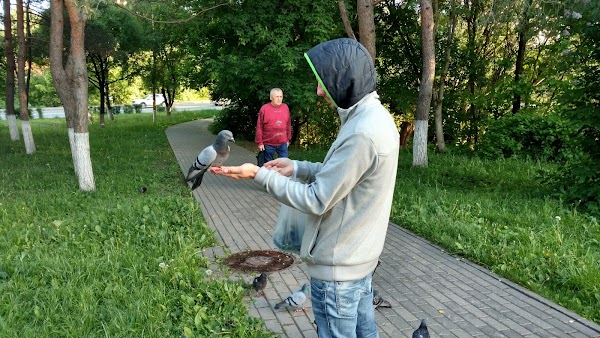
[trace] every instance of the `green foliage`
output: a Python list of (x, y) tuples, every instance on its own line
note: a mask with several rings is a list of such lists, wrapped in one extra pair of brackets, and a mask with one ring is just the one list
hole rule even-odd
[(230, 117), (223, 117), (223, 121), (235, 121), (241, 124), (224, 125), (238, 135), (253, 136), (258, 111), (262, 104), (269, 102), (269, 91), (275, 87), (283, 88), (284, 100), (289, 106), (296, 123), (303, 123), (306, 119), (308, 110), (314, 106), (316, 81), (309, 68), (303, 54), (317, 44), (335, 37), (343, 36), (336, 2), (292, 1), (269, 2), (253, 0), (232, 3), (228, 6), (221, 6), (205, 14), (202, 19), (194, 23), (199, 26), (189, 28), (185, 34), (187, 38), (186, 45), (197, 59), (196, 66), (187, 73), (191, 84), (199, 88), (208, 85), (211, 91), (211, 98), (230, 98), (234, 104), (223, 113), (234, 115)]
[(565, 20), (563, 30), (564, 49), (561, 55), (561, 70), (570, 76), (556, 86), (561, 90), (558, 100), (560, 104), (560, 112), (564, 117), (572, 122), (577, 131), (578, 146), (582, 150), (583, 155), (570, 161), (554, 173), (545, 176), (545, 182), (553, 185), (558, 195), (565, 200), (581, 207), (600, 216), (600, 113), (600, 40), (600, 25), (597, 19), (600, 15), (600, 8), (585, 2), (572, 1), (566, 3)]
[(46, 68), (40, 75), (32, 74), (30, 82), (29, 103), (31, 106), (44, 107), (54, 107), (61, 106), (62, 104), (53, 85), (51, 75), (49, 68)]
[(481, 156), (492, 159), (505, 158), (524, 158), (548, 161), (566, 161), (572, 154), (574, 132), (569, 122), (552, 115), (546, 116), (540, 116), (524, 113), (500, 118), (489, 123), (486, 131), (476, 149), (476, 153)]
[[(260, 320), (250, 317), (244, 303), (241, 283), (217, 277), (208, 270), (209, 262), (202, 254), (204, 248), (216, 245), (213, 233), (202, 217), (200, 208), (186, 185), (182, 183), (182, 174), (165, 136), (165, 128), (173, 124), (211, 116), (213, 112), (178, 112), (169, 116), (159, 115), (156, 123), (150, 114), (122, 115), (117, 123), (102, 128), (97, 124), (90, 125), (90, 145), (97, 191), (92, 193), (79, 192), (73, 169), (65, 119), (33, 120), (31, 126), (36, 139), (37, 151), (35, 156), (25, 155), (23, 142), (0, 142), (3, 169), (0, 173), (0, 329), (2, 337), (136, 337), (141, 335), (151, 337), (182, 337), (189, 330), (197, 337), (216, 336), (227, 331), (229, 337), (269, 337)], [(146, 193), (139, 192), (140, 187), (147, 187)], [(0, 127), (5, 128), (7, 123), (0, 121)]]
[(126, 114), (130, 114), (134, 113), (134, 107), (131, 105), (124, 105), (123, 108), (123, 113)]

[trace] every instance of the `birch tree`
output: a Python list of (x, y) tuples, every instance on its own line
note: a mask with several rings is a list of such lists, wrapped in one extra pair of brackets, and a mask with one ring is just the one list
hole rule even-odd
[[(78, 178), (80, 190), (85, 191), (95, 191), (95, 186), (90, 153), (88, 125), (88, 81), (85, 50), (84, 45), (85, 27), (87, 20), (86, 8), (74, 0), (51, 0), (50, 66), (54, 85), (60, 97), (64, 107), (75, 172)], [(70, 42), (66, 61), (63, 57), (63, 49), (64, 45), (63, 36), (64, 23), (63, 12), (64, 7), (67, 11), (70, 29)]]
[(433, 33), (434, 29), (433, 12), (432, 5), (430, 0), (420, 0), (421, 20), (422, 50), (423, 64), (419, 95), (415, 117), (415, 126), (413, 148), (413, 166), (424, 167), (428, 166), (427, 149), (428, 121), (432, 95), (432, 91), (435, 72), (434, 35)]
[(6, 116), (8, 124), (10, 137), (12, 141), (16, 141), (20, 140), (20, 136), (16, 119), (14, 102), (15, 86), (15, 63), (12, 33), (11, 17), (10, 4), (10, 0), (3, 0), (4, 18), (4, 35), (6, 46), (6, 96), (5, 100), (6, 106)]
[(19, 101), (21, 122), (21, 126), (26, 152), (28, 154), (33, 154), (36, 150), (30, 123), (29, 118), (27, 89), (25, 73), (25, 61), (27, 48), (26, 47), (25, 37), (23, 0), (17, 0), (17, 32), (19, 48), (18, 52), (17, 71), (19, 97)]

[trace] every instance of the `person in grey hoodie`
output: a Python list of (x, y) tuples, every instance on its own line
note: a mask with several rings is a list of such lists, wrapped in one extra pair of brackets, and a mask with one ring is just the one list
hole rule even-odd
[[(321, 164), (281, 158), (268, 162), (262, 168), (250, 163), (235, 167), (212, 168), (211, 172), (238, 179), (252, 178), (277, 200), (307, 214), (308, 218), (299, 255), (306, 262), (311, 280), (311, 300), (319, 337), (378, 337), (372, 302), (371, 278), (384, 245), (391, 209), (399, 155), (399, 133), (393, 118), (381, 103), (375, 90), (377, 80), (373, 61), (366, 49), (353, 39), (342, 38), (324, 42), (311, 49), (304, 55), (317, 79), (317, 95), (323, 97), (337, 110), (341, 124), (338, 135)], [(291, 180), (289, 176), (295, 173), (299, 181)]]

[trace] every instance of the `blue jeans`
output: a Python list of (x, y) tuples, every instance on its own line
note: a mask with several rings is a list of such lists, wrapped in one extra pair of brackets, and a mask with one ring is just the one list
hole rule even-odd
[(373, 295), (371, 284), (372, 277), (370, 273), (367, 277), (356, 281), (338, 282), (327, 281), (311, 278), (311, 301), (319, 338), (379, 338), (374, 314)]
[(277, 152), (279, 158), (280, 157), (288, 157), (288, 147), (287, 143), (283, 143), (283, 144), (276, 146), (268, 145), (264, 145), (265, 148), (264, 153), (264, 159), (265, 163), (274, 159), (274, 153)]

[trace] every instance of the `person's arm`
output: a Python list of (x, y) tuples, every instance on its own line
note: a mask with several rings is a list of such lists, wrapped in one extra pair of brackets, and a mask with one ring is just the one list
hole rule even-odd
[(287, 132), (287, 141), (288, 139), (287, 145), (289, 146), (290, 143), (292, 138), (291, 127), (291, 122), (292, 118), (291, 113), (288, 106), (288, 115)]
[(356, 134), (338, 143), (332, 153), (324, 164), (306, 162), (292, 161), (297, 167), (296, 177), (302, 181), (308, 177), (308, 182), (293, 181), (265, 168), (261, 168), (255, 175), (255, 181), (265, 188), (268, 193), (279, 201), (308, 214), (321, 215), (329, 210), (347, 195), (357, 184), (368, 176), (377, 168), (378, 154), (371, 140), (361, 134)]
[(255, 142), (258, 146), (259, 151), (264, 151), (263, 136), (263, 119), (264, 115), (262, 107), (259, 111), (257, 119), (255, 134)]

